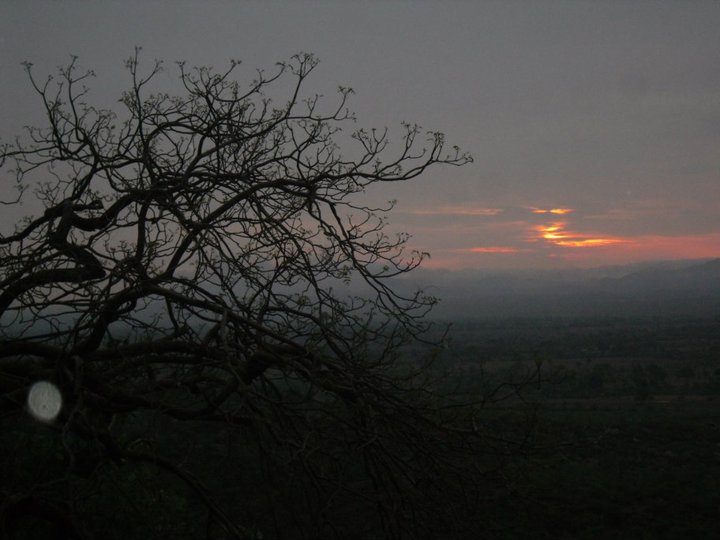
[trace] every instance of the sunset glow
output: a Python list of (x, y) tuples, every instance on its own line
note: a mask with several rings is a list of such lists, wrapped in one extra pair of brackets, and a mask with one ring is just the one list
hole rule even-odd
[[(66, 61), (68, 52), (78, 54), (83, 69), (103, 67), (97, 102), (114, 103), (128, 82), (117, 43), (153, 44), (146, 58), (185, 59), (193, 65), (223, 65), (227, 51), (237, 47), (237, 27), (244, 36), (261, 36), (268, 20), (282, 20), (274, 27), (287, 29), (270, 40), (247, 38), (247, 43), (263, 45), (240, 55), (245, 66), (236, 73), (239, 84), (253, 79), (255, 68), (270, 67), (293, 51), (308, 49), (321, 60), (304, 100), (319, 92), (318, 108), (336, 106), (334, 90), (340, 84), (356, 88), (346, 107), (358, 123), (337, 133), (337, 157), (363, 151), (351, 133), (357, 128), (380, 136), (387, 127), (388, 146), (378, 166), (390, 164), (403, 150), (401, 142), (407, 125), (419, 124), (418, 144), (426, 131), (447, 133), (446, 149), (450, 155), (455, 145), (475, 159), (463, 167), (423, 167), (421, 155), (414, 158), (418, 176), (410, 182), (381, 182), (366, 191), (348, 191), (348, 216), (359, 202), (382, 210), (389, 236), (411, 234), (409, 248), (432, 254), (422, 265), (437, 268), (550, 268), (720, 256), (720, 182), (718, 158), (720, 107), (716, 48), (720, 2), (705, 1), (689, 10), (681, 2), (641, 3), (629, 11), (623, 2), (595, 2), (590, 10), (575, 2), (537, 2), (537, 8), (526, 10), (512, 2), (456, 2), (450, 10), (441, 2), (420, 2), (410, 11), (393, 1), (368, 9), (362, 1), (325, 9), (321, 18), (298, 3), (284, 2), (282, 9), (262, 7), (267, 3), (248, 3), (241, 11), (229, 5), (218, 9), (214, 40), (203, 42), (190, 2), (183, 3), (192, 39), (164, 31), (160, 40), (148, 25), (126, 24), (123, 40), (106, 40), (95, 10), (61, 7), (59, 2), (43, 2), (44, 24), (16, 24), (12, 18), (0, 17), (8, 47), (0, 48), (5, 73), (0, 91), (7, 106), (0, 129), (0, 141), (13, 141), (28, 126), (42, 121), (20, 60), (31, 59), (42, 77)], [(69, 9), (85, 30), (82, 40), (53, 21)], [(10, 229), (30, 211), (17, 205), (2, 205), (2, 220)], [(12, 173), (0, 186), (0, 203), (16, 199)], [(297, 167), (330, 171), (319, 155)], [(36, 16), (30, 2), (11, 2), (16, 12)], [(138, 18), (117, 6), (111, 11), (128, 24)], [(354, 24), (342, 26), (351, 11)], [(375, 37), (360, 48), (369, 32)], [(240, 221), (229, 232), (244, 229)]]
[[(658, 234), (645, 234), (641, 227), (636, 233), (633, 226), (635, 221), (648, 218), (650, 211), (647, 207), (641, 212), (622, 209), (623, 215), (627, 216), (620, 225), (615, 217), (618, 211), (594, 208), (589, 210), (559, 206), (546, 209), (523, 205), (494, 208), (468, 206), (441, 206), (434, 210), (415, 211), (412, 215), (427, 216), (447, 216), (448, 220), (440, 222), (415, 222), (410, 228), (421, 229), (420, 235), (437, 247), (418, 245), (417, 249), (430, 251), (433, 257), (424, 264), (427, 268), (547, 268), (561, 267), (568, 264), (578, 267), (618, 265), (657, 260), (696, 259), (720, 257), (720, 233), (700, 233), (688, 235)], [(664, 205), (653, 214), (660, 224), (678, 210)], [(451, 219), (456, 215), (470, 216), (462, 220)]]
[(513, 247), (504, 247), (476, 247), (459, 250), (471, 253), (478, 253), (501, 254), (513, 254), (521, 251), (517, 248)]
[(539, 239), (545, 240), (557, 246), (572, 248), (588, 248), (604, 246), (629, 242), (629, 240), (621, 238), (608, 236), (583, 234), (571, 231), (567, 229), (568, 222), (563, 221), (532, 227)]
[(551, 213), (549, 214), (563, 215), (568, 214), (574, 212), (574, 209), (566, 208), (562, 208), (542, 209), (534, 207), (530, 207), (531, 211), (535, 214), (546, 214)]

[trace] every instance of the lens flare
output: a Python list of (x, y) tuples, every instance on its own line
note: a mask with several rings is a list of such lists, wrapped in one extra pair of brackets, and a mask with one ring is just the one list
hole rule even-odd
[(38, 420), (46, 422), (50, 422), (56, 418), (60, 411), (62, 406), (62, 396), (58, 388), (52, 383), (45, 381), (40, 381), (33, 384), (29, 391), (27, 399), (27, 405), (30, 413)]

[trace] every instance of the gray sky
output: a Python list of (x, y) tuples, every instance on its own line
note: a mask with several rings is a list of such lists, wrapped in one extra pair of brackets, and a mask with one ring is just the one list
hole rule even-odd
[(432, 251), (431, 267), (476, 268), (586, 266), (658, 259), (720, 256), (720, 2), (567, 1), (483, 2), (364, 1), (207, 2), (195, 1), (4, 1), (0, 6), (0, 138), (10, 140), (24, 124), (41, 122), (20, 61), (32, 61), (38, 74), (50, 73), (75, 53), (84, 67), (95, 69), (94, 94), (102, 105), (109, 105), (128, 85), (122, 62), (140, 44), (147, 59), (181, 60), (224, 67), (230, 58), (241, 59), (248, 68), (269, 67), (299, 51), (313, 52), (322, 60), (311, 84), (329, 96), (340, 83), (356, 89), (352, 102), (362, 126), (388, 127), (398, 133), (403, 119), (446, 132), (449, 142), (472, 152), (476, 163), (463, 168), (438, 169), (412, 184), (393, 186), (375, 195), (382, 199), (399, 198), (391, 226), (413, 233), (413, 246)]

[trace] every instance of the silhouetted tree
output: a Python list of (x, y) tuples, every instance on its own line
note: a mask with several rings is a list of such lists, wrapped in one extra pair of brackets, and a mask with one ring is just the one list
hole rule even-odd
[[(345, 106), (351, 89), (341, 88), (332, 107), (318, 96), (305, 96), (303, 84), (316, 66), (315, 58), (304, 54), (243, 86), (233, 78), (239, 63), (222, 72), (178, 64), (180, 90), (177, 96), (158, 90), (160, 62), (144, 73), (136, 55), (126, 63), (133, 83), (119, 100), (121, 113), (92, 107), (86, 85), (93, 73), (79, 71), (74, 61), (54, 78), (39, 81), (27, 63), (28, 74), (45, 112), (48, 124), (1, 148), (0, 161), (19, 187), (18, 199), (3, 204), (25, 204), (34, 214), (0, 236), (0, 386), (5, 427), (32, 450), (38, 474), (17, 469), (23, 458), (7, 453), (4, 524), (21, 508), (83, 538), (93, 536), (112, 515), (119, 537), (134, 529), (122, 516), (149, 513), (141, 524), (148, 536), (258, 538), (443, 536), (460, 527), (477, 494), (477, 430), (425, 382), (417, 348), (402, 356), (399, 349), (409, 341), (428, 339), (426, 315), (436, 300), (421, 293), (399, 294), (389, 280), (418, 266), (426, 255), (406, 250), (407, 236), (385, 233), (385, 209), (363, 204), (364, 191), (376, 183), (409, 181), (436, 165), (464, 165), (471, 158), (454, 147), (447, 151), (443, 136), (407, 123), (396, 143), (382, 130), (342, 130), (355, 119)], [(44, 425), (29, 423), (23, 411), (29, 386), (40, 379), (54, 383), (64, 399), (60, 415)], [(289, 85), (285, 100), (269, 99), (277, 84)], [(161, 521), (161, 512), (172, 512), (174, 523)]]

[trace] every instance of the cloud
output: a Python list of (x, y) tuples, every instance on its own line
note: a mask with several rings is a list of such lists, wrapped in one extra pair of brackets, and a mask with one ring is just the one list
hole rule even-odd
[(610, 221), (621, 220), (625, 221), (630, 220), (635, 220), (653, 213), (646, 210), (630, 209), (621, 208), (623, 209), (610, 209), (604, 212), (596, 214), (585, 215), (583, 219), (592, 220), (601, 220)]
[(653, 258), (686, 258), (690, 259), (699, 258), (708, 258), (720, 256), (720, 233), (673, 236), (669, 235), (645, 235), (629, 238), (626, 246), (620, 246), (617, 251), (628, 256), (644, 259)]
[(604, 249), (592, 250), (564, 250), (560, 256), (563, 260), (587, 267), (612, 264), (626, 264), (635, 262), (660, 260), (699, 259), (720, 257), (720, 233), (675, 236), (644, 235), (628, 237), (624, 243), (608, 246)]
[(502, 213), (503, 209), (497, 208), (475, 207), (453, 206), (443, 206), (432, 209), (418, 209), (406, 211), (404, 213), (416, 215), (438, 215), (451, 216), (455, 215), (470, 216), (496, 216)]
[(457, 250), (456, 251), (472, 253), (495, 254), (512, 254), (517, 253), (521, 250), (519, 248), (507, 246), (494, 246), (490, 247), (479, 247), (465, 248)]
[(574, 209), (561, 207), (559, 208), (543, 209), (535, 207), (526, 207), (530, 210), (535, 214), (550, 214), (563, 215), (571, 213), (575, 211)]
[[(426, 266), (436, 268), (554, 268), (569, 264), (581, 267), (587, 267), (655, 260), (696, 259), (720, 256), (720, 233), (703, 234), (702, 231), (690, 230), (684, 232), (667, 230), (663, 216), (671, 220), (677, 218), (679, 213), (676, 207), (661, 201), (654, 204), (646, 203), (635, 208), (616, 207), (607, 209), (592, 208), (589, 214), (585, 208), (571, 208), (560, 205), (555, 206), (505, 205), (492, 206), (448, 205), (430, 209), (421, 208), (410, 212), (421, 224), (412, 227), (415, 243), (420, 239), (418, 249), (431, 252), (434, 258)], [(653, 222), (638, 222), (646, 217), (653, 217)], [(480, 216), (471, 219), (464, 216)]]
[(630, 241), (621, 237), (596, 234), (587, 234), (575, 232), (567, 228), (568, 223), (565, 221), (556, 221), (548, 224), (532, 226), (534, 236), (531, 241), (543, 240), (560, 247), (575, 248), (588, 248), (605, 246), (623, 243)]
[(555, 244), (564, 247), (574, 247), (578, 248), (591, 247), (597, 247), (610, 245), (623, 243), (627, 243), (628, 240), (617, 238), (576, 238), (571, 240), (556, 241)]

